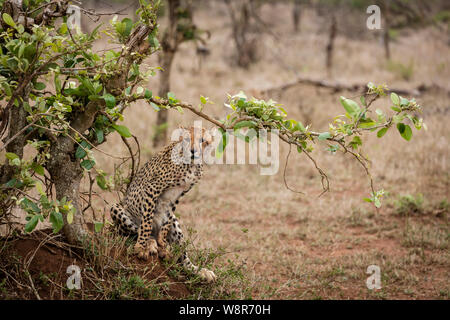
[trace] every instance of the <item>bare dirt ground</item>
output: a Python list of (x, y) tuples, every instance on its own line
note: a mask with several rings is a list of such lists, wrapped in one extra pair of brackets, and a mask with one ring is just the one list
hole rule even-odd
[[(138, 297), (142, 299), (176, 299), (189, 297), (190, 293), (184, 282), (169, 275), (170, 268), (160, 263), (156, 257), (152, 257), (149, 261), (142, 261), (127, 252), (127, 248), (119, 242), (109, 246), (105, 243), (101, 245), (92, 243), (90, 247), (80, 247), (68, 245), (60, 235), (52, 233), (52, 229), (44, 229), (18, 238), (14, 237), (1, 242), (2, 246), (0, 253), (0, 275), (6, 280), (14, 279), (13, 288), (8, 287), (6, 281), (0, 279), (0, 299), (41, 299), (45, 300), (82, 299), (130, 299)], [(79, 287), (75, 287), (75, 275), (80, 275)], [(88, 224), (90, 231), (94, 232), (93, 225)], [(67, 283), (71, 283), (74, 287), (70, 289)], [(79, 270), (72, 269), (75, 265)]]
[[(227, 253), (220, 258), (225, 263), (229, 260), (242, 267), (253, 299), (448, 299), (450, 295), (449, 219), (449, 136), (449, 95), (441, 90), (433, 90), (416, 98), (424, 110), (423, 116), (429, 130), (414, 131), (413, 139), (406, 143), (395, 130), (390, 130), (383, 139), (368, 137), (365, 149), (372, 162), (371, 170), (378, 190), (383, 188), (388, 192), (379, 211), (362, 199), (370, 194), (369, 182), (363, 169), (348, 156), (323, 152), (325, 145), (318, 145), (314, 154), (331, 179), (331, 192), (318, 197), (321, 192), (320, 178), (304, 155), (292, 153), (286, 172), (288, 185), (306, 195), (294, 193), (284, 188), (283, 175), (288, 147), (280, 143), (280, 168), (275, 176), (261, 176), (256, 165), (220, 165), (207, 167), (203, 179), (181, 202), (177, 209), (185, 230), (195, 229), (194, 246), (202, 248), (222, 248)], [(246, 70), (231, 65), (233, 46), (228, 18), (223, 7), (214, 7), (196, 12), (195, 19), (199, 26), (212, 32), (208, 43), (211, 53), (198, 71), (194, 44), (184, 44), (176, 56), (172, 72), (172, 90), (180, 100), (198, 103), (200, 95), (208, 96), (216, 104), (205, 107), (205, 111), (219, 118), (224, 116), (226, 110), (222, 106), (227, 93), (264, 89), (294, 80), (296, 75), (287, 66), (296, 70), (303, 76), (328, 79), (324, 68), (328, 21), (311, 11), (303, 11), (299, 33), (293, 33), (289, 6), (277, 5), (264, 8), (262, 16), (276, 35), (262, 34), (259, 45), (259, 61)], [(437, 84), (449, 92), (450, 66), (450, 49), (446, 32), (430, 27), (425, 29), (402, 31), (391, 45), (392, 61), (406, 65), (411, 62), (414, 66), (408, 82), (399, 73), (388, 66), (379, 37), (373, 33), (357, 38), (337, 34), (332, 79), (351, 84), (372, 82), (400, 88), (414, 88), (421, 84)], [(334, 116), (344, 113), (338, 99), (340, 95), (351, 97), (356, 93), (338, 92), (300, 84), (273, 98), (283, 104), (290, 117), (311, 125), (317, 131), (325, 131)], [(152, 108), (143, 103), (134, 105), (125, 112), (125, 123), (139, 139), (143, 152), (141, 162), (146, 161), (154, 151), (151, 143), (156, 115)], [(378, 265), (381, 270), (382, 289), (369, 291), (366, 286), (368, 265)], [(117, 155), (127, 154), (118, 135), (111, 135), (101, 149)], [(188, 126), (197, 118), (190, 114), (181, 115), (174, 111), (170, 115), (169, 132), (180, 124)], [(415, 210), (397, 202), (401, 196), (410, 195), (416, 199), (423, 195), (424, 202)], [(98, 166), (111, 174), (114, 161), (96, 151)], [(388, 97), (376, 102), (375, 107), (387, 111), (390, 105)], [(248, 298), (244, 289), (235, 288), (237, 298)], [(93, 204), (101, 213), (106, 204), (97, 199)], [(147, 86), (156, 92), (158, 81), (156, 76)], [(104, 194), (108, 202), (117, 201), (116, 194)], [(148, 61), (149, 65), (157, 66), (155, 58)], [(342, 15), (337, 22), (347, 19)]]

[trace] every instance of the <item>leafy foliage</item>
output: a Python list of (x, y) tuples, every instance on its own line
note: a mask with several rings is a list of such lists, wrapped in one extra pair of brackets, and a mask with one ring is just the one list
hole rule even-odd
[[(100, 31), (100, 25), (89, 34), (68, 28), (66, 12), (49, 11), (51, 19), (37, 23), (40, 12), (50, 4), (45, 0), (32, 0), (23, 3), (23, 9), (36, 24), (26, 24), (16, 21), (7, 13), (3, 13), (0, 34), (1, 49), (0, 54), (0, 101), (6, 101), (6, 108), (24, 108), (27, 113), (28, 130), (26, 131), (28, 142), (37, 152), (32, 161), (28, 161), (13, 153), (8, 153), (9, 165), (16, 167), (14, 175), (1, 189), (9, 194), (9, 201), (13, 200), (30, 214), (25, 230), (31, 232), (41, 220), (49, 219), (57, 233), (61, 228), (64, 214), (70, 224), (76, 209), (65, 199), (50, 201), (48, 196), (52, 186), (51, 179), (47, 174), (52, 157), (52, 146), (62, 143), (63, 136), (76, 145), (72, 155), (84, 170), (95, 172), (98, 186), (102, 189), (108, 189), (111, 185), (107, 180), (105, 173), (96, 167), (96, 162), (92, 150), (105, 141), (106, 136), (115, 131), (125, 138), (133, 136), (127, 127), (118, 123), (123, 119), (122, 113), (129, 104), (129, 99), (144, 92), (147, 99), (152, 96), (150, 90), (144, 90), (141, 84), (154, 74), (153, 68), (140, 72), (140, 63), (144, 57), (153, 53), (158, 49), (155, 39), (157, 29), (155, 20), (157, 5), (140, 0), (139, 19), (135, 24), (128, 18), (120, 20), (115, 16), (105, 28)], [(113, 50), (94, 52), (92, 44), (102, 36), (119, 45)], [(25, 195), (33, 188), (40, 189), (40, 200)], [(39, 175), (47, 181), (45, 194)], [(145, 35), (144, 44), (137, 40), (133, 37)], [(92, 110), (93, 117), (92, 121), (85, 117)], [(62, 22), (56, 23), (58, 16), (63, 16)], [(25, 89), (29, 95), (20, 94)], [(69, 3), (64, 2), (61, 10)]]

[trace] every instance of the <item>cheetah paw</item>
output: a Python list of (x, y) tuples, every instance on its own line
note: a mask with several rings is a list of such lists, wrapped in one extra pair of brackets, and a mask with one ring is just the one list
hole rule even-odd
[(159, 247), (158, 251), (158, 255), (161, 259), (165, 259), (167, 260), (171, 258), (171, 254), (169, 250), (167, 249), (167, 245), (166, 247)]
[(150, 239), (148, 245), (148, 250), (151, 255), (157, 255), (158, 253), (158, 248), (156, 240), (152, 239)]
[(137, 243), (136, 243), (134, 247), (135, 254), (136, 252), (137, 254), (139, 259), (148, 260), (149, 254), (149, 253), (146, 249), (146, 247), (141, 244)]
[(156, 241), (154, 239), (150, 239), (148, 244), (147, 246), (141, 245), (143, 244), (138, 243), (134, 246), (134, 250), (137, 254), (139, 259), (148, 260), (150, 254), (151, 255), (155, 255), (158, 253)]
[(199, 276), (204, 280), (205, 280), (209, 283), (211, 283), (215, 281), (216, 280), (216, 276), (213, 271), (209, 270), (205, 268), (202, 268), (199, 272)]

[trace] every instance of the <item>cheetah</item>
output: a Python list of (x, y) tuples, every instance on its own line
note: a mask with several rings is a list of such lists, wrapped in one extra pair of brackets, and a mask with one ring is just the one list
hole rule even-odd
[[(201, 160), (202, 151), (212, 143), (212, 137), (208, 130), (193, 127), (188, 130), (182, 129), (183, 133), (179, 140), (168, 145), (143, 166), (137, 173), (129, 187), (126, 196), (121, 204), (114, 204), (111, 208), (111, 218), (121, 234), (126, 235), (137, 235), (137, 240), (134, 249), (140, 259), (148, 260), (149, 255), (157, 255), (161, 258), (166, 258), (170, 256), (168, 249), (168, 244), (177, 244), (184, 248), (185, 239), (178, 220), (175, 214), (175, 209), (181, 197), (187, 193), (202, 177), (203, 167)], [(199, 276), (208, 282), (213, 282), (216, 278), (215, 274), (210, 270), (196, 266), (191, 262), (185, 250), (179, 260), (184, 268), (199, 274)]]

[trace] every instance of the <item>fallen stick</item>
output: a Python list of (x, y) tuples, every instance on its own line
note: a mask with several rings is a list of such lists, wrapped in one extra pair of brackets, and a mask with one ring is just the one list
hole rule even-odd
[[(343, 83), (325, 80), (308, 78), (300, 77), (293, 81), (288, 83), (283, 84), (279, 86), (261, 90), (261, 93), (266, 94), (270, 94), (277, 91), (284, 91), (299, 84), (303, 84), (326, 88), (333, 89), (334, 92), (343, 91), (351, 91), (353, 92), (358, 91), (365, 92), (367, 88), (367, 84), (345, 84)], [(444, 88), (434, 84), (430, 85), (423, 84), (414, 89), (410, 89), (390, 88), (385, 92), (395, 92), (402, 95), (419, 96), (424, 92), (434, 88), (446, 91), (448, 95), (450, 92)]]

